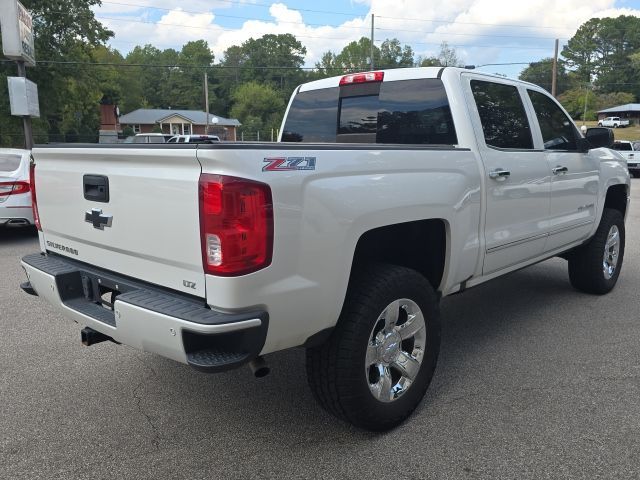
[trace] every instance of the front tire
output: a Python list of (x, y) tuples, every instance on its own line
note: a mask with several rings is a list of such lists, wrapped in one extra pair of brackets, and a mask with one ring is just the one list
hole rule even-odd
[(314, 396), (321, 406), (330, 413), (361, 428), (373, 431), (385, 431), (399, 425), (413, 412), (424, 396), (433, 376), (439, 352), (440, 340), (440, 327), (438, 302), (434, 290), (424, 276), (413, 270), (395, 265), (375, 264), (353, 275), (340, 317), (331, 336), (325, 344), (307, 350), (306, 361), (308, 381)]
[(619, 276), (623, 261), (625, 246), (625, 231), (624, 218), (621, 212), (615, 209), (605, 208), (598, 228), (591, 240), (571, 253), (568, 264), (570, 281), (573, 287), (586, 293), (602, 295), (607, 293), (613, 289)]

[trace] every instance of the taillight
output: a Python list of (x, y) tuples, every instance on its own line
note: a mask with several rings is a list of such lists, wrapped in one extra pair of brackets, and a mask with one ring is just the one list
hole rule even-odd
[(30, 185), (28, 182), (20, 181), (14, 182), (0, 182), (0, 196), (6, 196), (19, 194), (26, 193), (30, 191)]
[(261, 269), (271, 264), (273, 244), (273, 205), (270, 187), (266, 184), (245, 179), (221, 175), (201, 174), (199, 184), (199, 198), (201, 241), (204, 273), (221, 276), (235, 276), (247, 274)]
[(37, 203), (35, 183), (35, 163), (32, 161), (30, 165), (30, 177), (29, 182), (31, 192), (32, 200), (32, 208), (34, 220), (34, 224), (39, 231), (43, 231), (40, 222)]
[(339, 84), (340, 86), (353, 84), (375, 82), (382, 82), (384, 78), (384, 72), (380, 71), (375, 72), (368, 72), (346, 75), (341, 78)]

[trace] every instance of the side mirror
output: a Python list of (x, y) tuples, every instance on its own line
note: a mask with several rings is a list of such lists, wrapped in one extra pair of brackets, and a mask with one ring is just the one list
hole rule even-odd
[(588, 128), (585, 137), (588, 141), (592, 149), (593, 148), (603, 148), (601, 147), (609, 148), (613, 145), (614, 139), (613, 131), (611, 129), (603, 127), (596, 127), (592, 128)]

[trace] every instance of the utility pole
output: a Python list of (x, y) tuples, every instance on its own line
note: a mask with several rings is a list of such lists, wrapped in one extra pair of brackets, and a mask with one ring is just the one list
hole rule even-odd
[(590, 84), (587, 84), (586, 89), (584, 103), (584, 108), (582, 122), (583, 120), (583, 125), (585, 125), (586, 116), (587, 108), (587, 103), (590, 86)]
[(552, 76), (552, 82), (551, 93), (554, 98), (556, 97), (557, 89), (557, 67), (558, 57), (559, 43), (559, 39), (555, 39), (555, 49), (553, 61)]
[[(25, 149), (30, 150), (33, 148), (34, 145), (31, 116), (23, 116), (23, 124), (25, 140)], [(25, 62), (21, 60), (16, 61), (18, 68), (18, 76), (21, 77), (26, 78), (26, 69)]]
[(371, 44), (370, 61), (370, 69), (374, 71), (374, 15), (372, 12), (371, 17), (371, 36), (370, 40)]
[(205, 104), (206, 120), (205, 135), (208, 135), (209, 131), (209, 108), (208, 85), (208, 75), (206, 71), (204, 73), (204, 92)]

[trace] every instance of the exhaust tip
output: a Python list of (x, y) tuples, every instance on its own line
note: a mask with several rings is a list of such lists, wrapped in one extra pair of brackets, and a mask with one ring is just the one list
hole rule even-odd
[(262, 378), (266, 376), (270, 373), (270, 369), (266, 362), (262, 356), (259, 356), (249, 362), (249, 366), (253, 374), (257, 378)]

